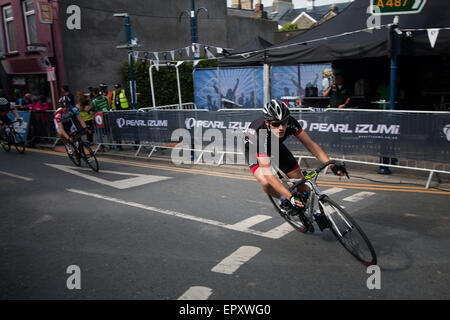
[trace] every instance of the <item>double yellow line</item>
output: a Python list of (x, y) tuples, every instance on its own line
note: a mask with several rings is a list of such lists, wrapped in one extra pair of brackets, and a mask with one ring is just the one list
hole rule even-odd
[[(378, 184), (368, 184), (344, 182), (321, 180), (323, 181), (318, 181), (318, 185), (322, 187), (338, 187), (346, 189), (371, 190), (405, 192), (411, 192), (433, 194), (450, 195), (450, 189), (439, 189), (441, 190), (425, 189), (424, 187), (404, 186), (398, 186)], [(187, 168), (152, 164), (134, 161), (124, 160), (120, 160), (100, 157), (102, 162), (122, 164), (131, 166), (155, 169), (160, 170), (193, 174), (197, 174), (218, 177), (231, 179), (251, 181), (256, 181), (254, 177), (249, 175), (242, 175), (211, 171)], [(26, 150), (29, 151), (62, 156), (66, 156), (65, 153), (43, 150), (31, 149)]]

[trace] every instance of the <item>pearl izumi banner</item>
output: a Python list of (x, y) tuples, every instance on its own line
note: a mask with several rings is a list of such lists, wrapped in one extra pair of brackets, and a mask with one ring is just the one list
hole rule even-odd
[[(330, 112), (292, 112), (291, 114), (302, 126), (309, 136), (328, 153), (347, 155), (372, 156), (380, 156), (450, 163), (450, 113), (413, 113), (332, 111)], [(229, 148), (230, 141), (234, 141), (235, 150), (241, 150), (240, 140), (251, 122), (262, 115), (261, 110), (253, 111), (206, 112), (194, 111), (105, 112), (105, 126), (109, 126), (113, 141), (123, 140), (143, 143), (154, 143), (165, 144), (179, 141), (179, 136), (173, 135), (174, 131), (178, 129), (184, 129), (192, 135), (197, 146), (207, 147), (213, 141), (215, 146), (221, 144), (224, 150)], [(306, 151), (305, 147), (295, 138), (291, 137), (284, 142), (291, 151)]]

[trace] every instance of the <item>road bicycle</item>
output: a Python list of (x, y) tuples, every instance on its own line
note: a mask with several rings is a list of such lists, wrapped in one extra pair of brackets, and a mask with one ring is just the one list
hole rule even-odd
[(68, 141), (73, 152), (71, 154), (67, 149), (67, 145), (65, 145), (66, 151), (71, 161), (77, 166), (81, 166), (81, 159), (95, 172), (99, 172), (99, 165), (95, 153), (86, 142), (82, 139), (81, 134), (78, 130), (70, 134), (72, 139)]
[[(331, 229), (333, 234), (345, 248), (348, 251), (359, 261), (366, 265), (377, 265), (377, 259), (375, 251), (368, 238), (360, 227), (347, 211), (321, 191), (316, 183), (319, 173), (330, 164), (345, 164), (333, 160), (325, 163), (311, 172), (303, 171), (304, 178), (300, 179), (290, 179), (280, 170), (274, 167), (274, 171), (278, 176), (282, 182), (295, 196), (300, 185), (304, 184), (308, 186), (310, 190), (308, 198), (304, 204), (304, 208), (295, 207), (287, 212), (280, 207), (279, 200), (270, 196), (268, 197), (275, 207), (278, 213), (292, 226), (297, 230), (303, 233), (314, 230), (313, 224), (315, 223), (322, 232), (326, 229)], [(344, 172), (349, 179), (346, 171)]]
[(5, 126), (5, 128), (4, 132), (0, 137), (1, 144), (3, 149), (8, 152), (10, 152), (12, 144), (13, 145), (14, 145), (17, 151), (22, 154), (25, 152), (25, 142), (22, 138), (20, 134), (16, 131), (14, 127), (14, 123), (19, 122), (19, 120), (16, 120)]

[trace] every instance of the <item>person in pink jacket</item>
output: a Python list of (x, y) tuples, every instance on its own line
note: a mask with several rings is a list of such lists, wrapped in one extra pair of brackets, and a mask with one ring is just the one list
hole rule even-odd
[(50, 110), (50, 105), (47, 101), (47, 100), (45, 96), (41, 96), (39, 100), (33, 107), (33, 111), (41, 111)]

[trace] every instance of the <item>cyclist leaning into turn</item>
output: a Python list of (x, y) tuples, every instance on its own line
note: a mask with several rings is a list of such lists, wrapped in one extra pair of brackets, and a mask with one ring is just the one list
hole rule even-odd
[(0, 137), (3, 137), (5, 131), (5, 127), (11, 124), (12, 122), (8, 115), (9, 112), (12, 112), (21, 125), (22, 121), (23, 123), (23, 120), (19, 115), (16, 110), (5, 97), (0, 97)]
[(89, 131), (78, 110), (75, 106), (71, 105), (71, 101), (67, 96), (63, 96), (59, 101), (59, 108), (55, 111), (54, 121), (57, 132), (59, 138), (63, 140), (69, 154), (73, 154), (73, 150), (70, 145), (69, 141), (73, 143), (72, 137), (70, 137), (71, 134), (78, 131), (77, 127), (73, 121), (73, 118), (76, 118), (79, 122), (84, 130)]
[[(273, 99), (263, 107), (264, 116), (253, 121), (246, 131), (245, 142), (245, 148), (246, 160), (254, 176), (262, 186), (264, 192), (273, 197), (280, 199), (280, 205), (282, 209), (289, 213), (294, 206), (303, 207), (309, 193), (308, 187), (304, 184), (300, 186), (301, 200), (296, 199), (273, 173), (271, 168), (272, 160), (290, 179), (299, 179), (303, 178), (299, 165), (292, 154), (283, 143), (289, 136), (293, 135), (319, 160), (324, 163), (330, 160), (328, 156), (309, 136), (302, 128), (298, 121), (291, 116), (288, 107), (283, 101)], [(335, 174), (342, 176), (345, 172), (345, 167), (336, 165), (330, 165), (330, 167)], [(272, 143), (272, 139), (278, 139), (279, 150), (271, 150)], [(256, 151), (256, 155), (252, 153)]]

